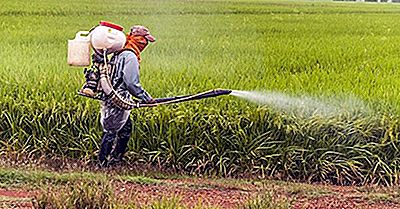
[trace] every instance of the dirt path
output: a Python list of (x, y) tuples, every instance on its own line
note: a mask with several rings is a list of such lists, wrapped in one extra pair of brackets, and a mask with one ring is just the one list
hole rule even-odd
[(0, 189), (0, 208), (33, 208), (31, 201), (34, 195), (32, 192), (25, 191), (22, 189)]
[[(318, 185), (287, 183), (250, 184), (248, 183), (227, 183), (216, 180), (198, 179), (186, 179), (172, 180), (161, 180), (159, 184), (146, 184), (115, 182), (116, 195), (132, 198), (142, 207), (163, 198), (169, 198), (178, 197), (182, 203), (190, 207), (198, 206), (200, 202), (203, 207), (212, 206), (222, 208), (236, 208), (250, 198), (266, 192), (274, 192), (274, 197), (279, 198), (286, 199), (291, 202), (293, 208), (350, 208), (366, 208), (375, 209), (400, 208), (400, 204), (397, 200), (396, 191), (388, 191), (384, 189), (374, 188), (345, 187), (322, 185)], [(31, 202), (35, 194), (31, 191), (25, 190), (23, 188), (15, 189), (3, 189), (0, 189), (0, 208), (33, 208)]]
[(322, 197), (311, 199), (300, 199), (295, 203), (294, 208), (307, 208), (311, 209), (315, 208), (322, 209), (326, 208), (333, 209), (350, 209), (354, 208), (365, 209), (385, 209), (400, 208), (400, 205), (388, 202), (377, 202), (371, 203), (367, 201), (360, 198), (347, 198), (340, 195), (338, 196), (330, 196)]
[(295, 195), (296, 199), (294, 203), (294, 208), (329, 208), (333, 209), (335, 208), (348, 209), (352, 208), (369, 209), (379, 209), (400, 208), (400, 203), (398, 197), (397, 191), (383, 187), (367, 187), (345, 186), (319, 185), (314, 185), (304, 184), (306, 189), (309, 185), (316, 191), (320, 191), (320, 194), (316, 193), (303, 194)]
[(118, 186), (120, 194), (125, 192), (130, 193), (136, 198), (135, 202), (139, 202), (141, 206), (147, 205), (157, 200), (164, 198), (170, 199), (175, 197), (179, 198), (181, 203), (190, 207), (198, 206), (201, 203), (202, 206), (216, 206), (222, 208), (235, 208), (249, 198), (253, 193), (252, 191), (246, 191), (235, 189), (214, 188), (210, 188), (199, 186), (203, 188), (196, 188), (189, 186), (175, 186), (153, 185), (124, 184), (123, 184)]

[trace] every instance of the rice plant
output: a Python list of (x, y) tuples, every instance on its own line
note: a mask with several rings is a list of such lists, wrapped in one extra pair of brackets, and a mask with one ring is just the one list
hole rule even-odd
[(215, 88), (246, 90), (271, 90), (291, 95), (309, 95), (319, 97), (355, 97), (371, 110), (367, 114), (345, 115), (327, 118), (317, 116), (305, 117), (283, 113), (268, 106), (259, 106), (231, 97), (220, 98), (133, 111), (134, 128), (128, 155), (132, 160), (161, 165), (185, 172), (227, 176), (249, 172), (262, 176), (313, 181), (326, 181), (339, 184), (363, 184), (368, 183), (397, 184), (399, 176), (399, 101), (398, 45), (400, 29), (398, 25), (400, 10), (398, 5), (347, 4), (323, 2), (257, 0), (251, 1), (189, 1), (177, 0), (125, 1), (119, 0), (112, 4), (107, 1), (72, 0), (65, 4), (55, 0), (33, 1), (4, 1), (0, 10), (0, 153), (5, 154), (13, 153), (34, 157), (60, 156), (95, 160), (100, 139), (99, 103), (76, 95), (83, 81), (82, 69), (66, 66), (66, 43), (80, 30), (87, 30), (102, 20), (116, 22), (128, 28), (134, 24), (147, 25), (158, 40), (143, 53), (141, 80), (144, 87), (155, 97), (162, 97), (192, 93)]

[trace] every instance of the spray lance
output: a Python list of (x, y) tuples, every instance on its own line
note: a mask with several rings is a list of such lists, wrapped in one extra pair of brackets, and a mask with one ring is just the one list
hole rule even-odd
[(219, 89), (211, 90), (191, 95), (186, 95), (171, 97), (154, 99), (153, 103), (146, 103), (142, 101), (128, 101), (118, 94), (110, 81), (110, 76), (114, 66), (107, 62), (107, 56), (122, 49), (126, 41), (125, 35), (121, 26), (111, 23), (102, 21), (98, 26), (89, 31), (81, 31), (77, 33), (75, 39), (68, 41), (68, 64), (72, 66), (90, 66), (90, 48), (94, 49), (96, 53), (100, 54), (101, 53), (103, 57), (103, 62), (93, 63), (90, 69), (85, 68), (84, 73), (85, 73), (86, 81), (82, 88), (78, 93), (79, 95), (100, 100), (110, 99), (115, 105), (123, 109), (129, 110), (134, 108), (147, 107), (153, 107), (157, 106), (207, 98), (230, 94), (232, 90)]

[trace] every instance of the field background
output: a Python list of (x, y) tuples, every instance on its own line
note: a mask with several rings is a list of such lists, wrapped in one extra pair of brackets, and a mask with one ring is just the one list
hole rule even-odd
[(131, 111), (134, 126), (129, 155), (130, 160), (161, 165), (190, 173), (229, 175), (241, 174), (245, 171), (265, 176), (347, 184), (375, 182), (389, 184), (398, 183), (399, 157), (399, 74), (400, 4), (363, 4), (308, 1), (263, 1), (259, 0), (215, 1), (160, 0), (138, 1), (118, 0), (113, 2), (80, 0), (64, 3), (54, 0), (32, 1), (2, 1), (0, 11), (0, 138), (2, 154), (14, 153), (28, 156), (69, 157), (87, 160), (95, 158), (100, 138), (99, 103), (76, 95), (84, 80), (82, 69), (66, 65), (67, 40), (72, 39), (78, 30), (87, 30), (102, 20), (118, 23), (129, 29), (130, 25), (140, 24), (148, 27), (158, 41), (145, 50), (141, 67), (141, 83), (155, 97), (161, 97), (191, 93), (217, 88), (248, 90), (272, 90), (294, 95), (355, 97), (363, 102), (373, 111), (366, 115), (347, 115), (334, 118), (309, 117), (304, 118), (275, 111), (267, 106), (261, 107), (233, 97), (227, 97), (154, 108)]

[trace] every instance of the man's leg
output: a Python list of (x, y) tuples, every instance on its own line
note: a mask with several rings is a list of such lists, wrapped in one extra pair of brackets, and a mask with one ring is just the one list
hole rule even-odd
[(127, 145), (129, 141), (131, 135), (132, 129), (132, 122), (129, 116), (123, 127), (118, 131), (117, 136), (117, 141), (115, 146), (113, 150), (111, 155), (112, 155), (114, 161), (120, 162), (122, 159), (126, 151)]
[(107, 158), (112, 150), (113, 145), (115, 141), (114, 141), (117, 136), (117, 134), (123, 127), (128, 119), (129, 119), (130, 111), (120, 109), (116, 107), (102, 103), (101, 112), (101, 117), (100, 121), (103, 128), (103, 133), (102, 142), (99, 154), (99, 160), (101, 165), (107, 165)]
[(103, 132), (103, 133), (100, 150), (99, 155), (100, 166), (106, 166), (107, 164), (107, 157), (110, 153), (112, 149), (113, 143), (116, 136), (116, 133)]

